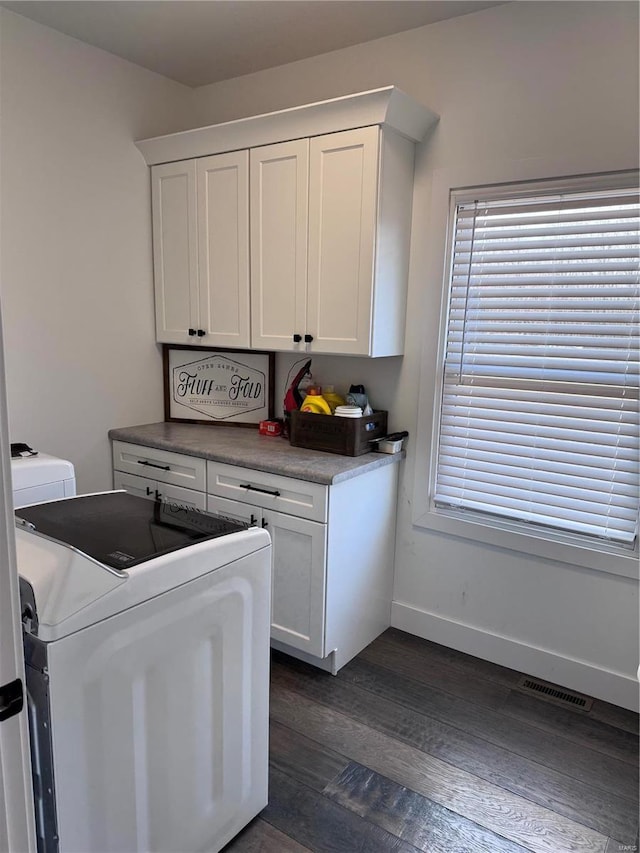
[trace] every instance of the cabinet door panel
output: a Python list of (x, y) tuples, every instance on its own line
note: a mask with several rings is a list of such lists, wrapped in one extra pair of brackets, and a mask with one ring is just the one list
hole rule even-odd
[(204, 510), (206, 506), (206, 495), (201, 492), (164, 483), (154, 480), (125, 473), (118, 471), (114, 471), (114, 489), (125, 489), (128, 493), (152, 500), (162, 500), (166, 502)]
[(249, 197), (248, 150), (198, 159), (197, 165), (198, 246), (199, 258), (199, 327), (207, 334), (199, 339), (199, 343), (218, 346), (245, 347), (250, 346), (249, 309)]
[(158, 481), (157, 488), (157, 498), (169, 503), (204, 510), (206, 509), (206, 493), (164, 483)]
[(256, 525), (260, 526), (262, 522), (262, 509), (256, 506), (238, 501), (222, 498), (212, 495), (207, 495), (207, 511), (216, 515), (251, 525)]
[(313, 336), (312, 351), (367, 355), (370, 351), (379, 151), (379, 127), (369, 127), (310, 139), (308, 280), (307, 329)]
[(187, 330), (198, 325), (197, 306), (198, 270), (196, 219), (196, 170), (194, 160), (152, 167), (152, 203), (156, 330), (157, 341), (169, 343), (188, 343), (191, 339)]
[(123, 489), (132, 494), (147, 499), (154, 500), (156, 495), (157, 483), (155, 480), (128, 474), (120, 471), (114, 471), (113, 479), (114, 483), (114, 489), (118, 490)]
[(272, 604), (271, 637), (295, 648), (320, 657), (324, 657), (325, 617), (325, 583), (326, 525), (276, 512), (264, 510), (263, 520), (272, 540), (273, 551)]
[(307, 224), (309, 140), (299, 140), (252, 149), (250, 153), (251, 199), (251, 319), (253, 347), (278, 350), (304, 350), (304, 344), (293, 342), (293, 334), (305, 335), (306, 329)]

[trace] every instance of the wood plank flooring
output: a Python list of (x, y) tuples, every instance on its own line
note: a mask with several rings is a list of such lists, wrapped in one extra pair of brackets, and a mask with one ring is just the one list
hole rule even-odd
[(590, 712), (555, 705), (516, 689), (521, 674), (390, 628), (334, 677), (280, 653), (272, 652), (271, 693), (270, 786), (268, 807), (225, 849), (226, 853), (325, 853), (361, 853), (427, 851), (431, 853), (616, 853), (638, 850), (638, 781), (639, 759), (638, 715), (595, 699)]

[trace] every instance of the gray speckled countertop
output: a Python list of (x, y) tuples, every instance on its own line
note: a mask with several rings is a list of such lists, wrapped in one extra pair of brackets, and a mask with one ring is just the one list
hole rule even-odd
[(335, 484), (368, 472), (378, 467), (396, 463), (405, 456), (404, 451), (396, 454), (368, 453), (358, 457), (351, 457), (319, 451), (293, 447), (282, 437), (259, 436), (257, 429), (161, 422), (157, 423), (111, 429), (108, 434), (111, 439), (184, 454), (327, 485)]

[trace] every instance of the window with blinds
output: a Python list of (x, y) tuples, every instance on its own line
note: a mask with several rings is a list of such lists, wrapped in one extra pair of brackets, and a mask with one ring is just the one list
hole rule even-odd
[(611, 192), (572, 193), (463, 203), (456, 206), (452, 247), (450, 293), (434, 499), (436, 507), (514, 521), (579, 536), (600, 538), (618, 546), (633, 547), (638, 531), (639, 469), (639, 201), (637, 191), (618, 190)]

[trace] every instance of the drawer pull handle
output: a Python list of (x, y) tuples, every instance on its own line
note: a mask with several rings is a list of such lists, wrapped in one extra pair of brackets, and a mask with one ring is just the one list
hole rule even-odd
[(153, 490), (151, 489), (147, 486), (146, 489), (146, 495), (149, 496), (153, 493)]
[(139, 464), (150, 467), (154, 467), (154, 468), (166, 471), (170, 471), (170, 466), (165, 466), (157, 464), (144, 460), (137, 460)]
[(268, 523), (264, 518), (262, 521), (262, 525), (261, 525), (263, 529), (266, 529), (268, 525)]
[(254, 491), (278, 497), (280, 496), (280, 492), (276, 490), (265, 489), (253, 486), (250, 484), (240, 484), (240, 488), (243, 488), (250, 491)]

